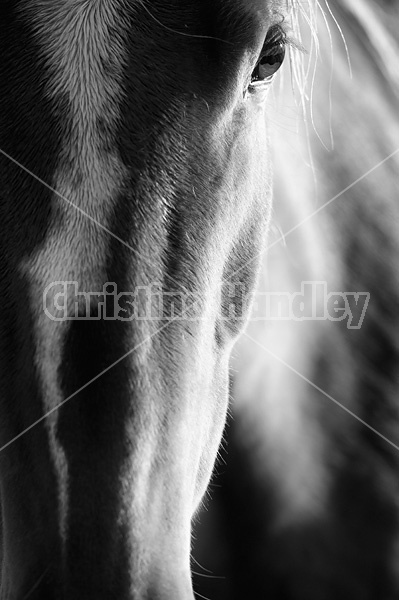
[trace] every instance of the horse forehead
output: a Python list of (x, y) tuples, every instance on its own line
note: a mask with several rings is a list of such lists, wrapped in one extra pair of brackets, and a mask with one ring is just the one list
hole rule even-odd
[(258, 41), (266, 34), (267, 28), (276, 23), (284, 20), (286, 15), (292, 11), (295, 7), (296, 0), (216, 0), (213, 4), (213, 10), (223, 28), (224, 34), (228, 36), (230, 40), (243, 41), (251, 46), (255, 39), (259, 37)]
[(221, 0), (220, 4), (224, 7), (230, 7), (234, 10), (246, 11), (247, 12), (252, 12), (261, 16), (269, 17), (276, 13), (283, 14), (288, 10), (289, 6), (295, 2), (295, 0)]

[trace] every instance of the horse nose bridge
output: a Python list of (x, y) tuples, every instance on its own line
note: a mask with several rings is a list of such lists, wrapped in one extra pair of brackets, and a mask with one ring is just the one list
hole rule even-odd
[[(192, 598), (174, 582), (176, 571), (189, 573), (190, 523), (193, 510), (197, 468), (201, 446), (195, 438), (200, 430), (194, 414), (185, 398), (189, 383), (190, 364), (194, 366), (194, 358), (186, 357), (186, 363), (178, 368), (183, 377), (171, 376), (171, 363), (167, 358), (167, 349), (182, 331), (178, 320), (153, 337), (144, 335), (146, 328), (157, 327), (152, 321), (132, 322), (83, 320), (70, 322), (65, 331), (59, 380), (62, 399), (72, 398), (58, 410), (55, 438), (63, 453), (67, 467), (66, 540), (67, 560), (71, 573), (76, 573), (76, 565), (85, 564), (85, 556), (92, 540), (99, 540), (90, 551), (96, 571), (110, 571), (110, 557), (117, 556), (128, 557), (133, 564), (132, 577), (139, 580), (146, 572), (145, 581), (154, 581), (155, 589), (172, 588), (174, 592), (159, 598)], [(124, 558), (111, 568), (125, 578), (130, 571)], [(82, 523), (87, 534), (82, 535)]]
[[(139, 546), (139, 551), (131, 556), (132, 597), (139, 600), (149, 598), (163, 600), (192, 600), (191, 572), (189, 563), (191, 534), (190, 515), (187, 519), (182, 516), (185, 511), (188, 516), (188, 511), (181, 510), (178, 501), (170, 505), (169, 500), (165, 500), (165, 496), (160, 496), (161, 500), (153, 502), (150, 494), (147, 498), (147, 504), (140, 519), (130, 523), (131, 547), (133, 551)], [(169, 504), (169, 510), (164, 509)]]
[[(174, 392), (165, 349), (182, 331), (179, 321), (155, 336), (146, 338), (143, 328), (156, 327), (155, 322), (143, 320), (142, 324), (118, 321), (78, 320), (59, 322), (43, 316), (44, 327), (35, 329), (41, 352), (39, 364), (46, 364), (46, 370), (39, 370), (41, 384), (38, 388), (38, 403), (43, 403), (42, 409), (56, 409), (46, 421), (43, 429), (35, 428), (35, 435), (40, 437), (40, 445), (45, 447), (46, 462), (32, 453), (28, 479), (40, 472), (45, 480), (36, 479), (32, 488), (39, 491), (33, 504), (46, 516), (41, 529), (49, 534), (26, 550), (42, 559), (45, 543), (63, 538), (64, 558), (44, 549), (54, 562), (67, 561), (67, 581), (75, 590), (88, 576), (84, 569), (87, 553), (96, 569), (87, 585), (97, 589), (99, 579), (108, 590), (110, 572), (124, 581), (133, 576), (138, 580), (148, 573), (145, 580), (155, 587), (153, 596), (136, 591), (132, 598), (191, 599), (189, 586), (190, 522), (193, 509), (192, 497), (195, 479), (187, 450), (197, 430), (195, 426), (187, 437), (184, 431), (184, 390)], [(52, 505), (43, 493), (47, 488), (44, 465), (56, 475), (52, 485)], [(132, 575), (128, 562), (138, 560), (137, 556), (144, 556), (145, 570), (140, 562)], [(178, 371), (187, 373), (190, 359)], [(119, 598), (128, 598), (121, 587)], [(190, 413), (190, 424), (195, 422), (195, 415)]]
[(185, 574), (180, 574), (177, 586), (166, 582), (163, 578), (159, 579), (154, 585), (150, 585), (148, 593), (146, 597), (151, 598), (151, 600), (194, 600), (195, 598), (192, 589), (191, 578)]

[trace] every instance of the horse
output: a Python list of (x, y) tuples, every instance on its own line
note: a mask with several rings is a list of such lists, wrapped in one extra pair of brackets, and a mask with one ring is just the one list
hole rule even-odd
[[(0, 136), (1, 286), (3, 293), (0, 330), (1, 390), (0, 468), (2, 519), (1, 599), (49, 599), (187, 600), (193, 597), (190, 567), (191, 523), (207, 487), (224, 426), (228, 400), (228, 358), (250, 307), (240, 305), (240, 292), (231, 295), (227, 281), (237, 268), (247, 297), (254, 289), (271, 203), (271, 164), (264, 114), (269, 88), (285, 57), (288, 40), (284, 23), (294, 6), (284, 1), (220, 2), (93, 0), (4, 0), (0, 10)], [(239, 308), (243, 318), (230, 317), (230, 306)]]
[[(272, 153), (278, 176), (276, 200), (285, 198), (280, 217), (292, 227), (294, 199), (279, 190), (295, 179), (304, 211), (309, 206), (302, 174), (284, 164), (284, 131), (277, 129), (271, 142), (271, 124), (265, 120), (285, 56), (298, 51), (297, 20), (300, 13), (314, 31), (316, 6), (283, 0), (220, 1), (72, 0), (3, 0), (0, 12), (0, 178), (2, 310), (0, 320), (0, 492), (2, 512), (1, 599), (189, 600), (202, 595), (193, 589), (191, 570), (192, 522), (200, 513), (224, 429), (230, 389), (235, 397), (236, 431), (230, 426), (233, 452), (236, 446), (247, 468), (233, 476), (227, 514), (248, 482), (257, 490), (250, 498), (257, 511), (244, 510), (231, 533), (239, 543), (252, 516), (260, 531), (232, 580), (240, 597), (266, 592), (279, 598), (364, 597), (377, 597), (391, 597), (395, 590), (396, 455), (376, 433), (349, 424), (329, 406), (321, 406), (315, 391), (288, 379), (277, 363), (267, 370), (243, 347), (239, 374), (232, 376), (229, 365), (232, 349), (251, 313), (272, 213)], [(323, 330), (296, 328), (285, 347), (299, 350), (303, 339), (305, 368), (293, 367), (391, 441), (395, 433), (394, 373), (396, 356), (395, 206), (389, 189), (396, 185), (386, 169), (366, 203), (357, 187), (351, 207), (332, 205), (333, 217), (323, 214), (325, 229), (306, 240), (333, 269), (336, 286), (351, 284), (350, 291), (371, 293), (368, 312), (355, 340), (338, 323), (327, 323)], [(278, 389), (301, 404), (285, 404), (297, 445), (281, 434)], [(343, 130), (338, 166), (343, 184), (356, 163)], [(327, 190), (336, 185), (330, 154), (321, 154), (320, 163), (331, 176), (324, 184)], [(396, 126), (392, 93), (379, 117)], [(265, 348), (264, 330), (258, 326), (248, 334)], [(388, 72), (373, 68), (372, 81), (388, 83)], [(378, 144), (372, 134), (369, 143), (379, 157), (389, 136)], [(339, 8), (355, 18), (356, 7), (342, 0)], [(325, 124), (325, 103), (311, 102), (321, 113), (319, 128)], [(244, 547), (226, 542), (240, 561)], [(273, 351), (277, 357), (281, 338), (274, 329)], [(259, 368), (263, 378), (248, 372), (247, 361)], [(330, 43), (326, 32), (309, 43)], [(370, 525), (369, 516), (382, 509), (386, 512)], [(291, 61), (297, 78), (302, 68), (296, 58)], [(269, 427), (264, 417), (267, 409), (274, 416)], [(345, 561), (336, 558), (345, 543)], [(276, 257), (273, 272), (282, 274)], [(378, 256), (369, 237), (379, 243)], [(361, 507), (355, 523), (350, 516)], [(293, 36), (287, 24), (293, 18)]]
[[(275, 176), (274, 210), (260, 282), (260, 290), (285, 298), (296, 293), (303, 304), (297, 318), (281, 319), (274, 313), (263, 319), (260, 301), (234, 351), (231, 369), (231, 415), (223, 451), (204, 512), (196, 519), (195, 588), (200, 596), (221, 600), (232, 600), (250, 597), (297, 600), (348, 600), (397, 598), (399, 591), (398, 546), (399, 535), (398, 474), (399, 427), (398, 406), (399, 206), (399, 120), (398, 116), (399, 82), (397, 71), (399, 11), (391, 2), (341, 0), (330, 6), (320, 3), (314, 25), (318, 32), (318, 55), (308, 57), (307, 126), (303, 116), (302, 98), (295, 99), (289, 75), (282, 84), (274, 107), (269, 108)], [(338, 293), (336, 306), (342, 312), (342, 292), (368, 293), (369, 297), (362, 321), (350, 324), (349, 319), (308, 318), (306, 311), (325, 309), (323, 296), (307, 297), (300, 283), (304, 282)], [(312, 41), (305, 45), (312, 52)]]

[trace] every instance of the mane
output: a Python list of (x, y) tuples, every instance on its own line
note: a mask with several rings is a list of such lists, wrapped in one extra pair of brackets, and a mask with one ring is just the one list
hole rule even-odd
[[(351, 0), (339, 0), (336, 4), (337, 13), (340, 20), (349, 22), (354, 34), (371, 61), (380, 72), (384, 79), (388, 89), (393, 89), (397, 95), (399, 91), (399, 74), (394, 57), (398, 57), (399, 47), (397, 36), (397, 28), (399, 21), (399, 9), (394, 7), (389, 10), (387, 3), (383, 8), (375, 1), (365, 0), (358, 2)], [(392, 23), (396, 23), (396, 27), (392, 27)]]
[[(399, 43), (393, 38), (399, 23), (398, 9), (389, 9), (373, 0), (335, 0), (331, 8), (326, 0), (302, 3), (298, 0), (289, 0), (289, 13), (293, 35), (307, 51), (290, 48), (290, 74), (282, 76), (278, 104), (269, 110), (275, 173), (274, 216), (282, 233), (271, 230), (267, 246), (268, 264), (264, 264), (259, 287), (260, 291), (298, 293), (302, 282), (326, 282), (330, 291), (369, 292), (371, 300), (362, 326), (356, 333), (337, 323), (322, 321), (268, 323), (263, 327), (253, 318), (246, 331), (266, 352), (244, 338), (235, 348), (233, 394), (244, 425), (239, 425), (239, 435), (249, 431), (257, 478), (269, 471), (272, 515), (268, 517), (283, 551), (270, 554), (278, 572), (289, 572), (287, 553), (292, 545), (291, 534), (301, 529), (306, 549), (313, 529), (326, 517), (345, 531), (345, 520), (336, 506), (353, 505), (352, 489), (345, 483), (346, 472), (358, 482), (358, 504), (369, 510), (379, 502), (397, 502), (381, 482), (389, 473), (395, 450), (385, 439), (397, 441), (397, 434), (387, 415), (397, 415), (397, 362), (399, 358), (397, 305), (399, 294), (397, 225), (399, 221), (397, 173), (399, 165), (398, 75), (395, 70), (399, 54)], [(343, 535), (322, 531), (338, 548), (350, 543), (356, 548), (356, 534)], [(373, 541), (364, 551), (370, 563), (387, 551)], [(368, 467), (374, 462), (378, 466), (369, 480), (356, 472), (356, 465), (365, 462)], [(301, 575), (308, 567), (308, 554), (303, 565), (297, 554), (293, 559)], [(345, 455), (349, 439), (354, 459)], [(342, 466), (334, 471), (331, 461)], [(289, 532), (287, 545), (283, 531)], [(329, 504), (332, 497), (337, 504)]]
[[(394, 58), (399, 56), (399, 43), (396, 35), (399, 24), (399, 8), (380, 0), (382, 5), (375, 0), (336, 0), (331, 8), (328, 0), (311, 0), (305, 4), (298, 0), (287, 0), (290, 24), (294, 39), (300, 42), (290, 47), (290, 64), (293, 89), (302, 107), (302, 116), (313, 124), (313, 94), (315, 81), (320, 65), (329, 62), (331, 79), (328, 89), (334, 84), (333, 78), (337, 78), (337, 72), (333, 73), (333, 64), (335, 59), (344, 56), (351, 76), (351, 51), (356, 47), (361, 49), (365, 56), (365, 64), (379, 74), (384, 89), (382, 93), (396, 102), (399, 95), (399, 75)], [(344, 32), (340, 24), (346, 24), (348, 31)]]
[[(335, 0), (333, 10), (326, 0), (319, 0), (303, 7), (299, 2), (291, 2), (293, 30), (307, 50), (306, 54), (291, 49), (291, 95), (286, 88), (276, 115), (277, 125), (274, 129), (273, 143), (276, 185), (274, 203), (277, 222), (284, 234), (273, 232), (269, 241), (269, 265), (263, 286), (272, 291), (297, 291), (302, 281), (327, 281), (330, 289), (368, 291), (372, 299), (367, 317), (358, 338), (345, 330), (309, 324), (306, 338), (291, 339), (291, 346), (308, 359), (306, 374), (312, 382), (323, 369), (317, 370), (330, 345), (335, 348), (329, 369), (338, 372), (342, 382), (333, 393), (345, 397), (352, 372), (362, 373), (355, 385), (360, 389), (365, 379), (374, 391), (379, 390), (381, 407), (392, 405), (389, 377), (377, 357), (397, 357), (397, 320), (393, 310), (399, 297), (399, 279), (396, 267), (399, 250), (397, 227), (399, 216), (397, 176), (399, 165), (399, 119), (397, 109), (399, 97), (399, 77), (395, 69), (399, 55), (399, 45), (393, 36), (399, 25), (399, 9), (386, 7), (372, 0)], [(367, 409), (360, 391), (352, 394), (353, 408), (369, 423), (375, 423), (375, 415)], [(292, 120), (295, 113), (297, 131), (284, 131), (281, 117)], [(344, 356), (352, 356), (355, 363), (352, 370), (339, 364)], [(301, 395), (296, 386), (290, 391), (294, 399)], [(293, 107), (287, 105), (291, 96), (299, 99)], [(321, 387), (328, 390), (331, 384), (327, 377)], [(278, 336), (269, 346), (278, 349)], [(374, 438), (369, 446), (379, 444)]]

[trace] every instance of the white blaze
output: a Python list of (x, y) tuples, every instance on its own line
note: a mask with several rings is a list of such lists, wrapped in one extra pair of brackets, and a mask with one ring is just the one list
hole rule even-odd
[[(47, 95), (52, 100), (62, 134), (57, 168), (52, 181), (46, 182), (58, 192), (52, 198), (51, 225), (44, 245), (23, 267), (31, 282), (31, 303), (35, 321), (36, 364), (41, 382), (44, 404), (43, 409), (46, 413), (57, 407), (64, 399), (60, 386), (58, 370), (61, 364), (62, 342), (69, 323), (56, 323), (43, 313), (42, 294), (48, 284), (57, 281), (77, 280), (82, 291), (100, 291), (104, 282), (108, 240), (106, 233), (80, 211), (69, 204), (66, 199), (104, 226), (109, 225), (109, 218), (124, 176), (124, 169), (114, 148), (112, 136), (117, 124), (119, 103), (122, 95), (121, 74), (125, 59), (125, 39), (124, 9), (120, 1), (88, 0), (53, 0), (49, 2), (31, 0), (26, 8), (46, 65)], [(58, 411), (53, 411), (46, 420), (52, 459), (58, 481), (60, 532), (64, 544), (67, 537), (68, 496), (68, 466), (65, 453), (57, 437)], [(100, 132), (99, 119), (104, 124)]]

